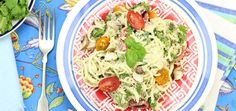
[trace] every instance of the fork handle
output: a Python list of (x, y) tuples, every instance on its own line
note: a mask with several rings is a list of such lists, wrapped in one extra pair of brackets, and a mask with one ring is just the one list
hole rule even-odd
[(46, 70), (47, 58), (47, 54), (43, 55), (42, 64), (43, 62), (43, 68), (42, 81), (42, 90), (41, 94), (45, 94), (45, 89), (46, 75)]

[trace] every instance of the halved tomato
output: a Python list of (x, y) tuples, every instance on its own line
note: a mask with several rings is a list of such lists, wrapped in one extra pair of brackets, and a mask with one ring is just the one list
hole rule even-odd
[(148, 12), (149, 16), (149, 19), (152, 19), (157, 17), (157, 15), (154, 11), (150, 11)]
[(129, 24), (130, 24), (130, 26), (136, 30), (138, 30), (144, 28), (145, 24), (144, 26), (145, 23), (143, 18), (142, 15), (141, 16), (138, 12), (130, 11), (129, 11), (127, 15), (127, 19)]
[(101, 37), (96, 41), (96, 50), (98, 51), (102, 50), (106, 50), (110, 43), (110, 38), (105, 36)]
[(113, 10), (115, 11), (113, 12), (123, 12), (127, 11), (125, 4), (119, 4), (121, 5), (116, 5)]
[(155, 77), (155, 80), (158, 85), (163, 85), (170, 81), (169, 74), (169, 70), (165, 68), (163, 68), (157, 72), (158, 74), (159, 72), (160, 76)]
[(99, 81), (98, 88), (104, 92), (112, 92), (118, 89), (120, 85), (120, 82), (118, 77), (116, 76), (110, 76), (112, 77), (108, 77), (103, 79)]

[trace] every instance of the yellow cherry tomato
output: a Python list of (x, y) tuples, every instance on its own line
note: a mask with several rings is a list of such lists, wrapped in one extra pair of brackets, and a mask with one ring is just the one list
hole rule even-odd
[(127, 10), (124, 4), (119, 4), (121, 5), (116, 5), (114, 8), (114, 12), (120, 12), (118, 11), (123, 12), (127, 11)]
[(106, 50), (110, 43), (110, 38), (108, 37), (100, 37), (96, 42), (96, 50), (98, 51), (102, 50)]
[(163, 85), (170, 81), (169, 74), (169, 73), (168, 69), (164, 68), (163, 68), (156, 73), (160, 74), (160, 76), (156, 76), (155, 79), (156, 83), (159, 85)]
[(152, 19), (157, 17), (157, 15), (154, 11), (150, 11), (148, 12), (149, 18), (150, 19)]

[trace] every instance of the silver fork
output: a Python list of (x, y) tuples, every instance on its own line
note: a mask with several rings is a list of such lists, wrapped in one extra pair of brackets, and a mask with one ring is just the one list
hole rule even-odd
[[(53, 11), (52, 22), (52, 26), (51, 23), (51, 17), (46, 14), (46, 12), (45, 11), (44, 16), (43, 33), (42, 30), (41, 14), (41, 10), (39, 13), (39, 47), (42, 53), (43, 53), (43, 58), (42, 60), (43, 66), (42, 85), (42, 89), (40, 98), (38, 102), (37, 111), (48, 111), (48, 101), (46, 97), (45, 89), (46, 75), (46, 71), (47, 57), (48, 53), (52, 50), (54, 46), (55, 32), (55, 10)], [(48, 19), (48, 22), (46, 27), (46, 25), (46, 19)], [(47, 33), (47, 38), (46, 35), (46, 31)], [(52, 28), (52, 32), (51, 31)], [(50, 34), (52, 33), (52, 35)], [(47, 31), (46, 29), (47, 28)]]

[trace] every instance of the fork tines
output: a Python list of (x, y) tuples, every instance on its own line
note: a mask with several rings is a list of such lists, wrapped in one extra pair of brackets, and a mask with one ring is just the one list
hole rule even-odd
[[(54, 40), (55, 36), (55, 24), (56, 26), (55, 21), (55, 8), (52, 15), (49, 8), (44, 11), (43, 17), (44, 15), (43, 20), (43, 24), (42, 21), (42, 13), (43, 12), (39, 11), (39, 24), (38, 28), (39, 34), (39, 40)], [(52, 19), (52, 24), (51, 22)], [(42, 28), (43, 25), (43, 30)], [(47, 33), (47, 37), (46, 35)]]

